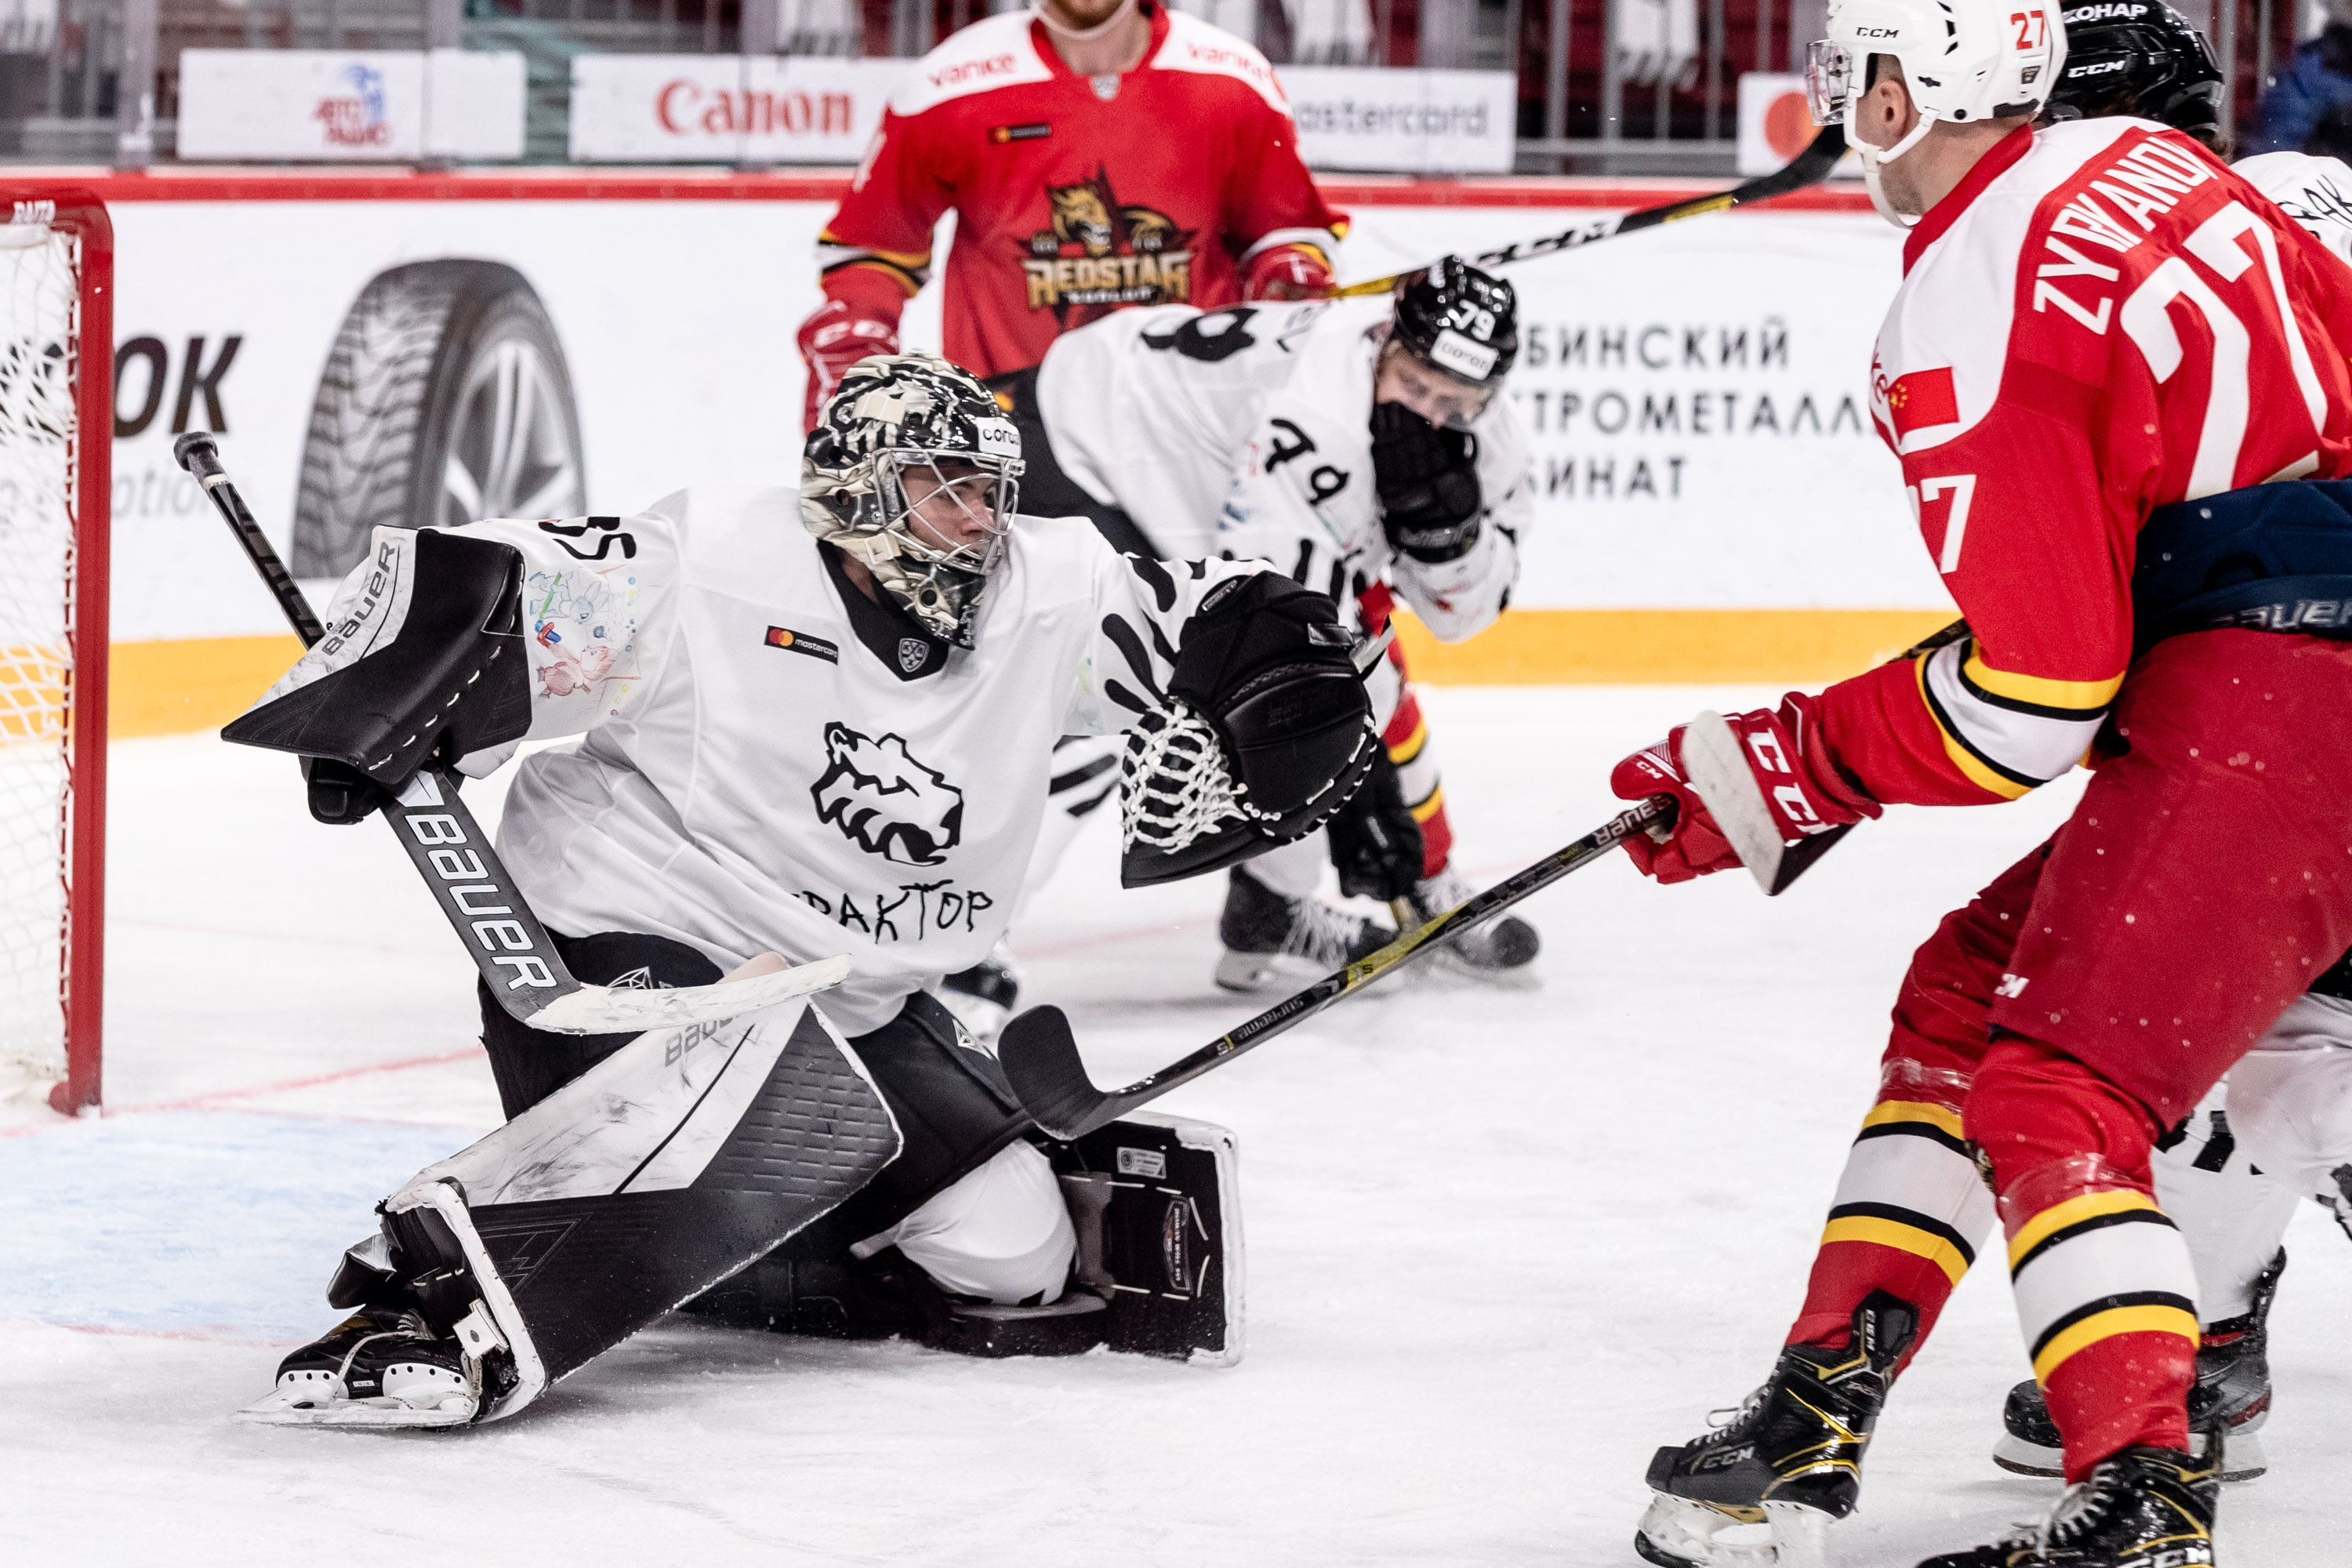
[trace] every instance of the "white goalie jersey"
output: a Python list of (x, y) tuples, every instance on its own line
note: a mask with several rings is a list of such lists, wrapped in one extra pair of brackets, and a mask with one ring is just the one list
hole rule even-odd
[[(1261, 568), (1240, 563), (1132, 562), (1113, 552), (1085, 520), (1018, 519), (987, 588), (969, 650), (923, 637), (919, 623), (857, 593), (803, 525), (793, 489), (683, 490), (635, 517), (482, 521), (457, 531), (520, 550), (533, 721), (526, 741), (583, 737), (526, 756), (508, 798), (497, 847), (543, 923), (573, 937), (618, 930), (666, 936), (695, 947), (725, 969), (770, 949), (798, 963), (847, 952), (854, 974), (824, 998), (826, 1015), (851, 1036), (881, 1026), (913, 991), (983, 959), (1009, 923), (1043, 815), (1057, 736), (1115, 733), (1160, 705), (1186, 621), (1213, 586)], [(348, 614), (369, 565), (339, 592), (330, 624)], [(378, 546), (415, 537), (382, 528)]]
[(1036, 402), (1058, 465), (1095, 499), (1126, 510), (1164, 558), (1261, 559), (1347, 606), (1365, 584), (1387, 580), (1441, 639), (1467, 638), (1496, 618), (1518, 569), (1518, 538), (1532, 515), (1527, 433), (1507, 396), (1496, 395), (1473, 426), (1485, 525), (1474, 548), (1457, 560), (1432, 565), (1391, 552), (1384, 533), (1374, 479), (1370, 426), (1376, 363), (1392, 307), (1382, 298), (1291, 305), (1245, 305), (1204, 312), (1187, 306), (1127, 310), (1058, 338), (1039, 368)]

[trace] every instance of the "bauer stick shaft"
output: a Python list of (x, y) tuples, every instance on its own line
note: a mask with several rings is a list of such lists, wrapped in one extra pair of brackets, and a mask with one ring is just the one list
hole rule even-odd
[[(1597, 220), (1538, 238), (1517, 242), (1466, 258), (1471, 265), (1488, 271), (1550, 256), (1617, 237), (1769, 199), (1809, 187), (1825, 180), (1846, 150), (1843, 126), (1832, 125), (1821, 130), (1811, 143), (1784, 168), (1727, 190)], [(1423, 268), (1336, 288), (1329, 298), (1350, 298), (1388, 292), (1406, 280), (1422, 275)]]
[(1087, 1077), (1066, 1014), (1050, 1005), (1026, 1011), (1006, 1024), (1000, 1043), (1000, 1062), (1028, 1113), (1052, 1137), (1072, 1139), (1096, 1130), (1287, 1030), (1426, 952), (1453, 934), (1476, 925), (1575, 871), (1600, 859), (1634, 832), (1672, 824), (1675, 809), (1673, 796), (1651, 796), (1583, 837), (1284, 1001), (1181, 1059), (1124, 1089), (1103, 1092)]
[[(460, 795), (454, 769), (423, 768), (396, 795), (387, 790), (381, 810), (480, 973), (486, 990), (509, 1015), (534, 1028), (573, 1034), (631, 1033), (730, 1017), (837, 984), (849, 971), (843, 956), (731, 984), (677, 989), (614, 989), (583, 983), (573, 976)], [(261, 530), (219, 459), (216, 444), (209, 434), (189, 433), (174, 442), (174, 459), (200, 483), (308, 649), (325, 637), (325, 628)]]

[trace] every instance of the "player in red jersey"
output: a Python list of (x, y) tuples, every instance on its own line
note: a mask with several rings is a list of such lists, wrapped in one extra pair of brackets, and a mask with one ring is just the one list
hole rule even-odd
[(2029, 129), (2065, 61), (2058, 6), (2038, 0), (1834, 0), (1815, 67), (1816, 109), (1842, 112), (1880, 209), (1909, 228), (1903, 282), (1877, 342), (1873, 413), (1901, 463), (1922, 533), (1971, 635), (1775, 708), (1685, 727), (1618, 768), (1621, 795), (1675, 794), (1684, 808), (1671, 835), (1630, 846), (1644, 869), (1668, 882), (1737, 864), (1721, 826), (1689, 784), (1690, 737), (1719, 737), (1753, 778), (1725, 819), (1797, 841), (1901, 803), (1956, 805), (2007, 801), (2091, 758), (2096, 770), (2073, 818), (1944, 923), (1916, 955), (1896, 1005), (1879, 1096), (1848, 1159), (1800, 1315), (1771, 1378), (1727, 1427), (1654, 1458), (1640, 1549), (1655, 1563), (1727, 1563), (1712, 1535), (1736, 1517), (1772, 1522), (1782, 1563), (1803, 1562), (1857, 1498), (1860, 1460), (1886, 1392), (1999, 1217), (2028, 1352), (2063, 1442), (2070, 1492), (2046, 1524), (1933, 1568), (2093, 1568), (2210, 1563), (2219, 1445), (2185, 1415), (2200, 1331), (2188, 1248), (2152, 1197), (2150, 1147), (2352, 941), (2352, 761), (2329, 738), (2351, 698), (2352, 488), (2315, 483), (2352, 472), (2352, 275), (2264, 197), (2186, 136), (2149, 121), (2104, 118)]
[(1246, 42), (1150, 0), (1044, 0), (1037, 9), (999, 13), (958, 32), (914, 66), (818, 247), (826, 302), (803, 323), (797, 341), (809, 369), (806, 421), (856, 359), (897, 352), (899, 312), (929, 276), (933, 224), (952, 207), (958, 226), (945, 277), (945, 357), (985, 377), (1036, 365), (1056, 335), (1127, 305), (1191, 304), (1210, 309), (1245, 299), (1305, 299), (1330, 282), (1327, 250), (1345, 226), (1324, 204), (1299, 158), (1286, 102), (1265, 58)]

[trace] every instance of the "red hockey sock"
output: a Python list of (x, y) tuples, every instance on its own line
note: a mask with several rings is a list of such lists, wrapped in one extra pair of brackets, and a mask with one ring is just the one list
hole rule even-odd
[(2194, 1380), (2199, 1333), (2194, 1278), (2186, 1243), (2154, 1201), (2149, 1163), (2157, 1121), (2145, 1105), (2090, 1067), (2049, 1046), (2011, 1035), (1995, 1042), (1978, 1073), (1967, 1109), (1968, 1128), (1993, 1163), (2021, 1330), (2034, 1370), (2064, 1441), (2066, 1479), (2079, 1481), (2095, 1463), (2131, 1445), (2187, 1448), (2186, 1396)]

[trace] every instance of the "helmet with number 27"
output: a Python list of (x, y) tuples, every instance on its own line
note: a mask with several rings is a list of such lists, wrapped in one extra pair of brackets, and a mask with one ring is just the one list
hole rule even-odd
[[(1938, 122), (1964, 123), (2038, 114), (2059, 81), (2067, 49), (2057, 0), (1832, 0), (1827, 16), (1827, 38), (1812, 44), (1806, 76), (1809, 105), (1817, 124), (1843, 123), (1863, 165), (1874, 205), (1900, 227), (1910, 223), (1894, 211), (1880, 191), (1879, 169), (1915, 148)], [(1867, 65), (1873, 55), (1890, 56), (1899, 63), (1919, 122), (1890, 148), (1873, 147), (1857, 134), (1855, 110), (1871, 85)]]

